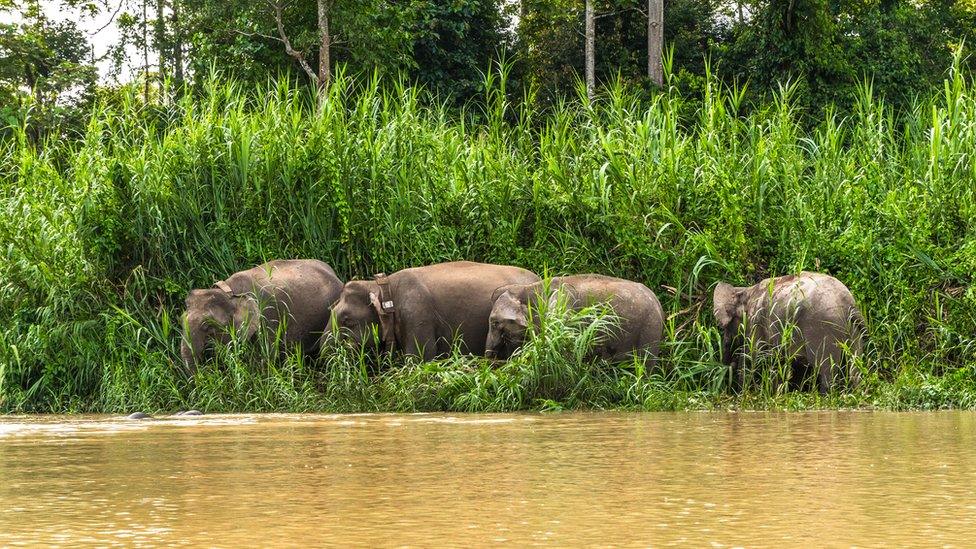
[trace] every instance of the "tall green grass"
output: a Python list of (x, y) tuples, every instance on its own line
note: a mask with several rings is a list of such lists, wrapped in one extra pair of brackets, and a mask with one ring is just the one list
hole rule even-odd
[[(828, 115), (814, 130), (805, 130), (786, 86), (774, 103), (746, 111), (740, 90), (709, 80), (702, 100), (687, 100), (672, 88), (648, 99), (612, 84), (592, 103), (580, 96), (545, 111), (507, 99), (504, 71), (486, 77), (486, 95), (463, 113), (449, 111), (419, 89), (395, 82), (339, 76), (321, 104), (284, 79), (256, 91), (215, 76), (201, 95), (163, 106), (143, 106), (134, 95), (97, 109), (78, 138), (31, 143), (21, 127), (0, 143), (0, 411), (155, 410), (194, 407), (215, 410), (499, 410), (572, 407), (627, 408), (873, 406), (900, 408), (975, 407), (976, 403), (976, 91), (972, 80), (952, 67), (943, 88), (897, 114), (865, 84), (851, 116)], [(544, 338), (504, 368), (460, 355), (433, 363), (368, 358), (345, 350), (312, 362), (297, 353), (281, 358), (246, 345), (220, 349), (216, 363), (188, 381), (179, 368), (178, 317), (186, 291), (272, 258), (323, 258), (345, 278), (460, 258), (521, 266), (550, 274), (600, 272), (640, 281), (658, 292), (668, 316), (661, 368), (650, 372), (637, 365), (608, 368), (582, 363), (555, 338)], [(719, 363), (719, 337), (711, 317), (710, 289), (718, 279), (743, 284), (802, 269), (829, 271), (850, 286), (867, 320), (866, 384), (850, 395), (776, 394), (758, 389), (732, 395), (729, 370)]]

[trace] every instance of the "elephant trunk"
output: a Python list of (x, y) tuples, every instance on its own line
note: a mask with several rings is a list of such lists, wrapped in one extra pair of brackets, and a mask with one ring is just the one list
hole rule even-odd
[(203, 353), (206, 345), (205, 336), (199, 328), (190, 327), (188, 323), (184, 319), (184, 334), (182, 338), (180, 353), (188, 375), (192, 376), (196, 373), (198, 365), (203, 360)]
[(721, 331), (721, 355), (722, 363), (730, 366), (734, 364), (736, 354), (740, 345), (740, 337), (738, 333), (738, 326), (725, 326)]
[(180, 352), (182, 359), (187, 371), (191, 376), (196, 372), (196, 358), (190, 346), (185, 339), (181, 343), (181, 347)]
[(328, 346), (335, 343), (333, 332), (334, 322), (334, 314), (330, 313), (327, 322), (322, 333), (317, 342), (317, 351), (320, 355), (324, 353)]
[(491, 359), (495, 359), (499, 357), (502, 338), (497, 330), (490, 330), (487, 339), (485, 349), (485, 357)]

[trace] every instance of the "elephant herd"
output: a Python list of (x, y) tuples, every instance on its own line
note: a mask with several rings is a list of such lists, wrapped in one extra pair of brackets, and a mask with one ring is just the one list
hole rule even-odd
[[(189, 372), (194, 372), (214, 343), (267, 335), (287, 345), (300, 344), (306, 352), (318, 354), (333, 334), (356, 346), (376, 340), (380, 352), (398, 352), (430, 360), (447, 355), (456, 347), (464, 353), (506, 360), (520, 348), (539, 312), (560, 302), (572, 311), (598, 304), (613, 312), (615, 325), (595, 343), (593, 356), (611, 361), (642, 360), (653, 362), (658, 358), (665, 324), (663, 308), (654, 292), (642, 283), (596, 274), (563, 276), (544, 281), (537, 275), (519, 267), (460, 261), (409, 268), (368, 280), (341, 281), (330, 266), (318, 260), (277, 260), (234, 274), (209, 288), (192, 290), (186, 299), (181, 354)], [(765, 351), (786, 352), (793, 367), (816, 375), (820, 391), (829, 391), (836, 380), (858, 383), (857, 369), (849, 359), (861, 352), (864, 337), (863, 320), (850, 291), (839, 280), (824, 274), (806, 272), (764, 280), (751, 287), (736, 287), (720, 282), (713, 291), (713, 312), (722, 337), (722, 358), (732, 368), (739, 386), (747, 383), (747, 362)]]

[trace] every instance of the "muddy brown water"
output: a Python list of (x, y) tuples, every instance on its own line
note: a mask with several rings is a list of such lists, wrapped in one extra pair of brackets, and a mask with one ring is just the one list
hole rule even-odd
[(132, 421), (101, 417), (0, 417), (0, 545), (198, 545), (223, 547), (300, 545), (377, 546), (483, 546), (487, 545), (630, 546), (972, 546), (976, 541), (976, 413), (817, 412), (813, 413), (584, 413), (541, 415), (294, 415), (214, 416)]

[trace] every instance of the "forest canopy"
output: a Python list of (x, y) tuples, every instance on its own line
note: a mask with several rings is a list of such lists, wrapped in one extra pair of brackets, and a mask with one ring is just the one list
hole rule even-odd
[[(4, 118), (24, 117), (28, 97), (35, 115), (50, 117), (64, 107), (89, 105), (97, 88), (108, 94), (114, 86), (97, 80), (90, 40), (94, 33), (78, 28), (94, 15), (108, 16), (119, 29), (118, 42), (105, 54), (117, 67), (127, 61), (133, 68), (131, 85), (143, 85), (147, 95), (162, 90), (198, 89), (212, 71), (256, 84), (286, 73), (312, 86), (341, 68), (352, 74), (399, 75), (458, 105), (478, 96), (491, 63), (503, 57), (512, 67), (508, 91), (518, 98), (529, 96), (545, 104), (572, 93), (584, 71), (584, 0), (116, 0), (72, 0), (41, 2), (34, 0), (0, 0), (0, 11), (9, 22), (0, 25), (0, 104)], [(955, 49), (971, 42), (976, 28), (976, 2), (968, 0), (591, 0), (595, 17), (595, 73), (601, 83), (617, 79), (639, 86), (647, 85), (647, 9), (653, 2), (663, 2), (664, 54), (672, 85), (699, 94), (708, 71), (726, 83), (746, 87), (750, 102), (766, 101), (786, 82), (791, 83), (797, 104), (818, 115), (831, 105), (849, 109), (856, 87), (869, 80), (876, 94), (896, 105), (905, 105), (943, 80)], [(50, 17), (58, 5), (81, 19)]]

